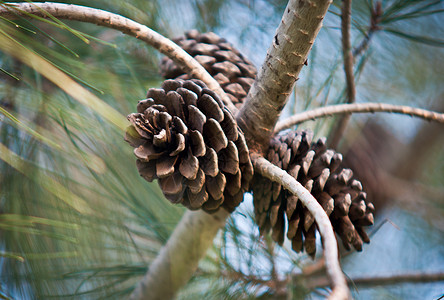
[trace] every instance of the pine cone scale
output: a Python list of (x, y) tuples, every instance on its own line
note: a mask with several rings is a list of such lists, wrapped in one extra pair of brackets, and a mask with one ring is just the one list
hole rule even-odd
[(189, 180), (193, 180), (196, 178), (199, 168), (199, 162), (197, 158), (190, 153), (188, 153), (187, 157), (180, 162), (179, 166), (179, 170), (182, 175), (187, 179)]
[(203, 134), (204, 132), (205, 139), (209, 145), (211, 147), (217, 152), (227, 147), (228, 143), (228, 140), (223, 131), (221, 126), (220, 125), (216, 120), (211, 118), (212, 119), (207, 120), (203, 129)]
[(200, 159), (200, 164), (204, 174), (212, 177), (216, 176), (219, 172), (218, 161), (218, 156), (215, 150), (211, 148), (207, 147), (206, 154), (202, 157)]
[(192, 146), (191, 147), (193, 155), (197, 157), (201, 157), (205, 155), (206, 153), (206, 148), (204, 139), (200, 131), (196, 130), (190, 130), (189, 133), (190, 141)]
[(158, 159), (156, 165), (156, 174), (158, 178), (162, 178), (167, 177), (173, 174), (175, 170), (175, 165), (177, 161), (178, 157), (179, 156), (175, 156), (173, 157), (165, 157), (162, 159)]
[(225, 189), (226, 183), (226, 179), (224, 175), (222, 175), (224, 174), (219, 172), (216, 176), (213, 177), (209, 176), (206, 177), (207, 186), (207, 190), (212, 197), (213, 199), (217, 200), (222, 198), (223, 196), (223, 192)]

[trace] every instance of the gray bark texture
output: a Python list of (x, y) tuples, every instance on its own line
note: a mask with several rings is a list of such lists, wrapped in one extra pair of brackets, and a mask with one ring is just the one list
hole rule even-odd
[(302, 68), (307, 60), (308, 54), (321, 27), (323, 20), (332, 1), (328, 0), (290, 0), (286, 8), (281, 22), (273, 39), (272, 44), (268, 50), (266, 58), (249, 93), (245, 104), (241, 109), (237, 117), (238, 123), (244, 131), (250, 151), (264, 152), (267, 147), (275, 125), (287, 101)]

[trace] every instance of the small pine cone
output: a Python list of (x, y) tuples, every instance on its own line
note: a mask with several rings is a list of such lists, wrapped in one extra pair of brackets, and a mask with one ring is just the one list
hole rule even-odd
[(166, 80), (160, 89), (150, 89), (145, 100), (138, 101), (137, 113), (129, 114), (128, 119), (132, 125), (127, 128), (125, 140), (135, 148), (134, 153), (137, 158), (137, 167), (141, 176), (150, 182), (157, 178), (165, 197), (173, 203), (181, 203), (188, 208), (194, 210), (201, 208), (208, 212), (214, 212), (221, 206), (232, 212), (240, 203), (253, 175), (253, 170), (244, 136), (230, 112), (224, 107), (219, 97), (199, 80)]
[[(361, 251), (363, 242), (369, 243), (369, 238), (362, 228), (373, 224), (373, 205), (367, 201), (365, 192), (363, 192), (361, 183), (353, 177), (353, 172), (349, 169), (341, 168), (342, 155), (326, 147), (326, 138), (321, 138), (312, 144), (313, 133), (309, 131), (290, 132), (273, 137), (266, 157), (270, 162), (286, 171), (300, 182), (317, 200), (329, 216), (335, 231), (341, 238), (345, 248), (349, 250), (351, 244), (356, 250)], [(315, 225), (313, 216), (309, 212), (295, 196), (284, 190), (280, 184), (273, 182), (255, 173), (252, 184), (255, 212), (255, 218), (262, 234), (271, 230), (273, 239), (280, 244), (284, 242), (285, 215), (288, 221), (287, 236), (292, 242), (292, 247), (297, 253), (304, 249), (310, 256), (314, 257), (316, 250)]]
[[(234, 105), (238, 108), (242, 105), (250, 88), (254, 81), (257, 72), (255, 66), (230, 44), (226, 40), (211, 32), (201, 34), (196, 29), (188, 32), (183, 36), (172, 40), (176, 43), (197, 60), (218, 82), (231, 99)], [(164, 78), (169, 79), (179, 78), (182, 79), (191, 79), (188, 75), (170, 59), (165, 57), (161, 62), (161, 73)]]

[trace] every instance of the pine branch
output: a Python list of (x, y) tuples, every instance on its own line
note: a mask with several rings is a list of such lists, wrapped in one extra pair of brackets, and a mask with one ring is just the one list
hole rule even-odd
[(324, 249), (325, 262), (328, 276), (333, 289), (329, 299), (347, 299), (349, 296), (349, 292), (344, 275), (340, 267), (338, 255), (338, 251), (336, 239), (329, 218), (322, 207), (310, 193), (294, 178), (285, 171), (274, 165), (258, 154), (252, 154), (251, 156), (256, 172), (269, 179), (280, 184), (298, 198), (314, 217), (318, 228), (321, 235)]
[[(343, 56), (343, 63), (346, 81), (346, 91), (347, 103), (354, 103), (356, 94), (355, 83), (355, 79), (353, 69), (354, 60), (351, 47), (350, 34), (351, 26), (352, 0), (342, 0), (341, 17), (342, 48)], [(351, 115), (343, 115), (340, 119), (336, 124), (332, 131), (330, 135), (329, 142), (331, 148), (336, 148), (340, 141), (350, 119)]]
[(404, 114), (424, 119), (428, 121), (432, 121), (444, 124), (444, 113), (441, 113), (408, 106), (396, 105), (381, 103), (356, 103), (352, 104), (345, 104), (326, 106), (296, 114), (280, 122), (278, 122), (275, 128), (275, 132), (279, 132), (294, 125), (302, 123), (306, 121), (312, 120), (323, 117), (330, 116), (337, 114), (366, 113), (383, 112)]
[(20, 17), (27, 18), (32, 18), (32, 15), (44, 18), (52, 17), (89, 23), (114, 29), (143, 41), (157, 50), (170, 58), (179, 65), (194, 78), (200, 79), (212, 90), (216, 92), (221, 96), (224, 103), (233, 113), (238, 112), (236, 108), (215, 79), (205, 70), (203, 66), (181, 48), (169, 39), (163, 36), (144, 25), (122, 16), (110, 12), (78, 5), (45, 2), (43, 3), (8, 3), (0, 4), (0, 16), (9, 19), (16, 19)]
[(268, 50), (266, 58), (255, 82), (249, 92), (245, 103), (237, 117), (238, 124), (243, 129), (250, 148), (261, 153), (267, 148), (275, 124), (290, 95), (295, 82), (307, 58), (309, 52), (320, 29), (328, 8), (332, 1), (328, 0), (318, 0), (304, 1), (290, 0), (286, 8), (281, 22), (273, 39), (272, 44)]

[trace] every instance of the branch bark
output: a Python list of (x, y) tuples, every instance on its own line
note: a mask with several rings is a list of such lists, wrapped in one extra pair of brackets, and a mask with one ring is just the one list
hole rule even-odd
[(349, 291), (347, 286), (345, 277), (340, 267), (339, 260), (339, 255), (335, 235), (329, 218), (324, 210), (314, 197), (294, 178), (285, 171), (269, 162), (264, 158), (257, 154), (252, 154), (251, 157), (254, 163), (255, 171), (267, 178), (283, 185), (283, 187), (298, 197), (298, 198), (314, 217), (322, 238), (327, 274), (333, 289), (329, 299), (349, 299)]
[(50, 15), (57, 18), (85, 22), (114, 29), (143, 41), (157, 50), (170, 58), (179, 65), (183, 67), (185, 71), (195, 78), (202, 80), (209, 88), (217, 93), (222, 99), (227, 107), (235, 114), (237, 110), (223, 90), (214, 78), (205, 70), (203, 66), (176, 44), (148, 27), (120, 15), (98, 9), (77, 5), (48, 2), (42, 3), (8, 3), (0, 4), (0, 16), (9, 19), (16, 19), (20, 17), (27, 18), (33, 18), (29, 14), (48, 19)]
[(366, 113), (383, 112), (404, 114), (424, 119), (428, 121), (432, 121), (444, 124), (444, 113), (441, 113), (408, 106), (396, 105), (381, 103), (356, 103), (352, 104), (345, 104), (326, 106), (296, 114), (276, 124), (275, 132), (281, 131), (295, 125), (318, 118), (339, 114)]
[(332, 0), (314, 0), (306, 1), (290, 0), (286, 8), (281, 22), (277, 30), (267, 54), (264, 64), (259, 72), (256, 80), (250, 90), (245, 103), (237, 117), (238, 124), (244, 131), (250, 149), (262, 153), (266, 150), (276, 122), (291, 93), (294, 84), (307, 58), (309, 52), (319, 31), (330, 4)]
[[(348, 103), (354, 103), (356, 94), (355, 83), (354, 71), (353, 70), (354, 60), (352, 51), (351, 47), (350, 34), (351, 26), (352, 0), (342, 0), (341, 17), (341, 28), (342, 38), (343, 64), (344, 68), (346, 83), (346, 94)], [(331, 133), (329, 140), (330, 147), (334, 149), (336, 148), (340, 141), (346, 128), (351, 116), (346, 114), (339, 119)]]

